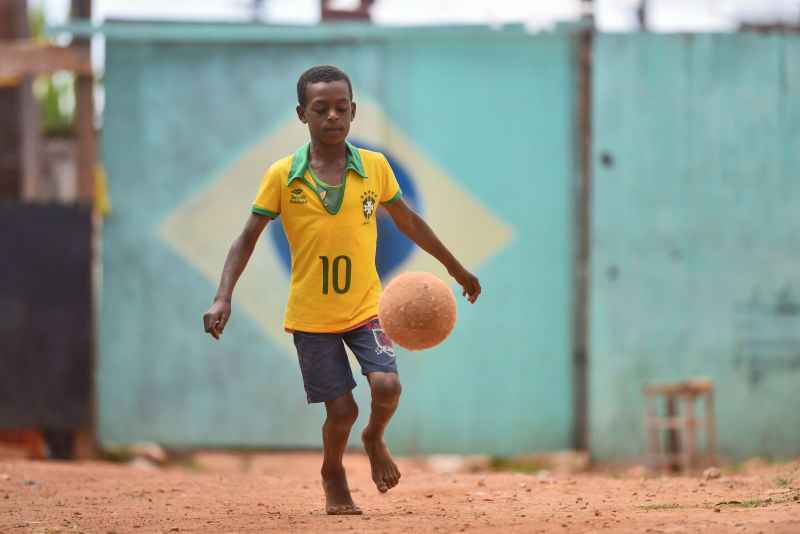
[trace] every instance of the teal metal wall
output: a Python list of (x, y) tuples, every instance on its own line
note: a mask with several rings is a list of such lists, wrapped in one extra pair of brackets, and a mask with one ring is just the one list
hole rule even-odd
[(779, 456), (797, 454), (800, 437), (800, 216), (800, 40), (797, 36), (734, 34), (726, 35), (601, 35), (596, 40), (593, 101), (594, 171), (590, 377), (591, 448), (598, 458), (619, 458), (643, 453), (641, 384), (697, 376), (711, 377), (716, 383), (718, 431), (721, 453), (735, 457), (757, 454)]
[[(228, 246), (243, 224), (263, 171), (272, 160), (291, 152), (306, 136), (294, 117), (296, 77), (306, 68), (317, 63), (335, 63), (351, 74), (360, 106), (354, 134), (359, 140), (390, 152), (415, 183), (420, 210), (449, 245), (481, 278), (485, 293), (474, 307), (460, 301), (457, 328), (446, 344), (421, 354), (399, 351), (398, 360), (405, 391), (387, 440), (396, 452), (512, 453), (568, 447), (572, 420), (570, 375), (571, 257), (571, 195), (574, 175), (573, 106), (576, 99), (572, 36), (562, 33), (531, 36), (520, 29), (444, 28), (401, 30), (342, 26), (300, 30), (246, 26), (107, 25), (106, 106), (102, 142), (114, 211), (105, 225), (100, 353), (97, 377), (100, 439), (105, 443), (150, 440), (172, 445), (285, 447), (320, 446), (321, 408), (307, 406), (290, 338), (279, 330), (289, 280), (278, 264), (274, 243), (268, 235), (261, 242), (234, 298), (234, 316), (218, 344), (202, 333), (201, 317), (213, 296)], [(412, 253), (396, 269), (438, 269), (423, 253)], [(366, 386), (359, 378), (360, 426), (367, 420)]]

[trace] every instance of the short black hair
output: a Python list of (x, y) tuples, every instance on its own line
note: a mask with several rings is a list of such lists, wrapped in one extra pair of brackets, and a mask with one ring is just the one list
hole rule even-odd
[(330, 65), (319, 65), (310, 68), (303, 72), (297, 82), (297, 96), (299, 105), (303, 107), (306, 105), (306, 85), (321, 82), (346, 81), (348, 86), (351, 102), (353, 98), (352, 84), (347, 74), (337, 67)]

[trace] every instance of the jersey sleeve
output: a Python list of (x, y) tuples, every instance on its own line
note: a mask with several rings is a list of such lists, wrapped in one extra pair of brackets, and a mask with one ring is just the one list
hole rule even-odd
[(382, 170), (381, 174), (382, 178), (381, 196), (380, 201), (381, 204), (390, 204), (403, 197), (402, 191), (392, 169), (385, 156), (381, 154), (382, 166)]
[(277, 165), (272, 165), (267, 171), (263, 178), (257, 194), (251, 208), (252, 213), (269, 217), (273, 219), (277, 218), (280, 214), (282, 184), (286, 174), (280, 172), (281, 166)]

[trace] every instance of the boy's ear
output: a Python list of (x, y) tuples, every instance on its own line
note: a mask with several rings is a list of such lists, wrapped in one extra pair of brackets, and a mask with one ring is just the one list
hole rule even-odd
[(299, 119), (303, 124), (307, 124), (307, 120), (303, 106), (298, 105), (296, 108), (297, 115)]
[(356, 102), (351, 102), (351, 121), (355, 119), (356, 113)]

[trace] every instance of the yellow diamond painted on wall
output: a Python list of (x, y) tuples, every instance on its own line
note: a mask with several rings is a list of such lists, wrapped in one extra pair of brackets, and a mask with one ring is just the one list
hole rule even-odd
[[(290, 118), (221, 171), (215, 180), (173, 211), (162, 224), (159, 235), (169, 246), (206, 276), (216, 288), (228, 249), (243, 227), (263, 174), (271, 163), (293, 152), (308, 140), (307, 129), (295, 118)], [(388, 154), (411, 175), (423, 216), (440, 238), (469, 270), (477, 270), (481, 264), (504, 249), (513, 237), (512, 229), (500, 220), (427, 156), (369, 100), (362, 99), (359, 103), (357, 117), (351, 132), (351, 140), (361, 141)], [(289, 355), (294, 356), (295, 350), (290, 336), (283, 329), (283, 314), (288, 295), (289, 279), (286, 256), (282, 258), (273, 240), (261, 238), (237, 286), (234, 296), (234, 318), (243, 312), (259, 325), (263, 332)], [(449, 281), (447, 273), (435, 259), (415, 247), (395, 267), (394, 272), (411, 271), (429, 271)]]

